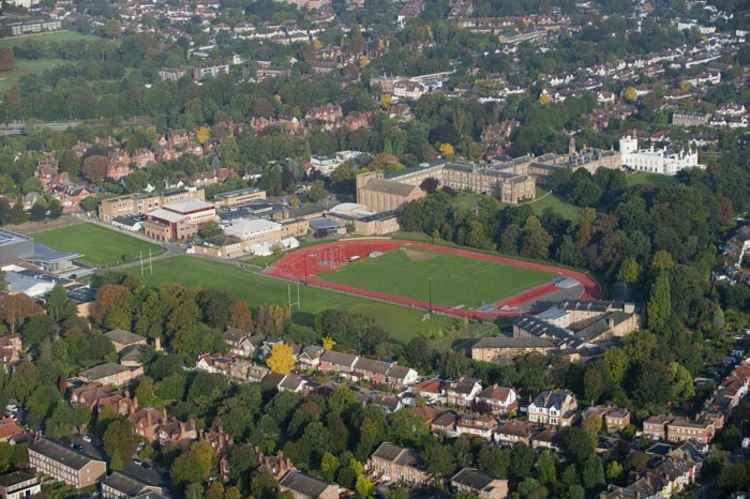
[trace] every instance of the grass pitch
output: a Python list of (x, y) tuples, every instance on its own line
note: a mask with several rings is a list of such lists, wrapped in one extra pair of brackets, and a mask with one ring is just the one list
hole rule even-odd
[[(297, 285), (255, 273), (255, 269), (243, 271), (235, 265), (218, 262), (191, 256), (178, 256), (173, 258), (166, 258), (153, 263), (153, 273), (144, 275), (145, 284), (156, 286), (163, 283), (179, 283), (192, 287), (227, 290), (231, 295), (247, 301), (250, 306), (255, 307), (262, 304), (288, 304), (290, 291), (294, 302), (297, 298)], [(457, 324), (457, 320), (449, 317), (434, 315), (426, 320), (424, 311), (411, 309), (312, 287), (299, 286), (300, 312), (315, 313), (331, 308), (339, 309), (372, 317), (386, 331), (399, 341), (407, 342), (418, 335), (431, 333), (437, 330), (445, 330)], [(133, 268), (129, 271), (135, 275), (140, 275), (140, 269)]]
[(160, 246), (94, 224), (82, 223), (61, 228), (38, 232), (33, 234), (34, 240), (59, 251), (76, 252), (83, 254), (81, 260), (88, 265), (103, 267), (116, 265), (136, 260), (142, 255), (146, 259), (150, 249), (152, 257), (164, 252)]
[(441, 305), (474, 308), (489, 303), (494, 303), (517, 294), (525, 290), (551, 281), (555, 276), (550, 273), (509, 266), (457, 256), (420, 250), (402, 249), (390, 251), (381, 256), (373, 258), (369, 257), (348, 264), (337, 271), (318, 274), (320, 278), (354, 287), (368, 289), (428, 301), (431, 287), (432, 302)]

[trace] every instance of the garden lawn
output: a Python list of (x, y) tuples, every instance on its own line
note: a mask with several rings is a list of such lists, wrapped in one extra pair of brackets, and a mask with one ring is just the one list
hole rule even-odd
[[(580, 215), (581, 208), (576, 206), (561, 199), (556, 195), (542, 188), (537, 187), (535, 200), (526, 202), (516, 205), (506, 205), (499, 203), (502, 206), (512, 206), (516, 207), (524, 205), (531, 207), (535, 215), (541, 216), (545, 209), (550, 208), (556, 213), (569, 220), (577, 221)], [(483, 195), (474, 193), (460, 193), (452, 200), (452, 205), (458, 209), (464, 211), (468, 211), (473, 210), (478, 205), (480, 200), (488, 197)]]
[(635, 172), (633, 173), (627, 173), (626, 180), (628, 186), (650, 185), (657, 186), (665, 186), (673, 184), (676, 182), (675, 177), (646, 172)]
[[(63, 59), (40, 59), (34, 60), (20, 59), (16, 59), (15, 66), (12, 70), (5, 72), (0, 72), (0, 92), (4, 92), (8, 90), (18, 83), (21, 78), (26, 75), (40, 73), (65, 63)], [(0, 48), (2, 48), (1, 43)]]
[(117, 265), (139, 259), (141, 255), (147, 259), (150, 249), (152, 257), (164, 252), (160, 246), (94, 224), (82, 223), (61, 228), (39, 232), (33, 234), (34, 240), (59, 251), (76, 252), (83, 254), (81, 260), (88, 265), (103, 267)]
[[(153, 263), (153, 273), (142, 276), (146, 284), (156, 286), (162, 283), (180, 283), (186, 286), (224, 290), (235, 296), (248, 302), (251, 307), (256, 307), (262, 304), (288, 304), (288, 292), (292, 291), (292, 299), (296, 301), (298, 285), (261, 275), (250, 269), (244, 271), (238, 266), (190, 256), (178, 256), (173, 258), (167, 258)], [(299, 285), (301, 312), (316, 313), (331, 308), (339, 309), (372, 317), (385, 330), (398, 340), (406, 342), (422, 333), (426, 334), (438, 330), (445, 330), (457, 323), (456, 319), (437, 315), (423, 321), (425, 312), (347, 295), (317, 288)], [(134, 268), (129, 272), (140, 276), (140, 268)]]
[(318, 274), (319, 278), (349, 286), (404, 296), (429, 302), (431, 287), (432, 302), (439, 305), (475, 308), (484, 304), (497, 302), (552, 280), (554, 276), (550, 273), (515, 267), (458, 256), (404, 248), (399, 248), (376, 258), (369, 257), (347, 264), (337, 271)]

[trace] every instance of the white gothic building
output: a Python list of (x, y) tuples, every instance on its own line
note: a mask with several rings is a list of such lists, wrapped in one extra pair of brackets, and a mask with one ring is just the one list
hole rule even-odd
[(673, 176), (683, 169), (697, 167), (701, 167), (698, 162), (698, 152), (693, 150), (671, 151), (664, 149), (657, 149), (652, 146), (648, 149), (638, 149), (638, 138), (628, 135), (620, 139), (620, 151), (623, 166), (639, 171)]

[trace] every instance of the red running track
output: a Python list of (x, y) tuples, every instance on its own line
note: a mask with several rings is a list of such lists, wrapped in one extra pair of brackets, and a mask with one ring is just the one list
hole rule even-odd
[[(350, 261), (352, 257), (364, 258), (374, 251), (384, 252), (405, 246), (437, 253), (447, 254), (516, 267), (547, 272), (574, 279), (585, 288), (580, 298), (597, 298), (601, 292), (598, 284), (586, 274), (556, 266), (477, 252), (465, 249), (434, 245), (420, 242), (384, 239), (352, 239), (326, 243), (296, 250), (282, 257), (266, 271), (267, 275), (279, 278), (306, 283), (313, 286), (339, 291), (349, 294), (383, 301), (413, 308), (429, 310), (430, 304), (425, 301), (403, 296), (350, 286), (325, 280), (317, 277), (318, 273), (331, 270)], [(485, 320), (492, 320), (499, 317), (514, 317), (524, 314), (517, 309), (520, 305), (534, 301), (558, 289), (554, 283), (546, 283), (496, 303), (496, 310), (490, 312), (486, 311), (472, 310), (433, 304), (433, 311), (453, 316)]]

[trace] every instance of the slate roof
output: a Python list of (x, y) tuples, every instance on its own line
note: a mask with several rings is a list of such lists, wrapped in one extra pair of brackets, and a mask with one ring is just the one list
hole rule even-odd
[(500, 349), (505, 348), (551, 348), (555, 346), (551, 340), (545, 338), (535, 337), (524, 338), (504, 336), (497, 336), (493, 337), (487, 337), (479, 339), (471, 348), (482, 349), (496, 348)]
[(146, 484), (142, 483), (119, 472), (115, 471), (103, 479), (103, 483), (124, 494), (128, 497), (136, 496), (146, 488)]
[(399, 465), (420, 468), (422, 467), (422, 462), (418, 453), (412, 449), (398, 446), (389, 442), (383, 442), (372, 455), (372, 457), (376, 457)]
[(386, 374), (388, 377), (402, 380), (408, 375), (412, 368), (396, 365), (391, 365)]
[(9, 487), (35, 478), (34, 474), (21, 471), (17, 471), (9, 473), (0, 476), (0, 487)]
[(65, 465), (66, 466), (77, 470), (81, 469), (94, 460), (84, 456), (75, 451), (50, 440), (43, 438), (29, 446), (31, 449), (39, 453)]
[(510, 395), (513, 389), (506, 387), (501, 387), (495, 384), (486, 388), (479, 393), (477, 397), (483, 399), (488, 399), (500, 401), (506, 401)]
[(79, 377), (85, 378), (91, 381), (95, 381), (128, 370), (127, 368), (115, 363), (107, 362), (91, 368), (80, 373)]
[(328, 483), (309, 476), (293, 469), (285, 475), (279, 483), (281, 486), (285, 487), (305, 496), (315, 498), (320, 496), (320, 495), (329, 485)]
[(515, 321), (514, 326), (524, 330), (533, 336), (547, 338), (558, 345), (574, 339), (574, 334), (568, 330), (543, 321), (535, 317), (525, 317)]
[(361, 370), (377, 374), (385, 375), (387, 372), (391, 364), (378, 360), (359, 357), (354, 365), (354, 369)]
[(492, 483), (492, 478), (484, 474), (473, 468), (463, 468), (451, 478), (451, 481), (476, 490), (480, 491)]
[(340, 366), (351, 367), (359, 356), (347, 353), (328, 350), (321, 357), (321, 362), (324, 362)]
[(128, 345), (144, 342), (146, 341), (146, 338), (142, 336), (134, 334), (134, 333), (120, 329), (114, 329), (104, 334), (107, 338), (114, 342), (121, 344)]
[(541, 393), (535, 397), (533, 404), (537, 407), (552, 408), (561, 409), (567, 398), (573, 396), (569, 390), (548, 390)]
[(411, 194), (414, 190), (418, 188), (417, 186), (399, 182), (381, 179), (373, 179), (368, 182), (365, 187), (368, 190), (390, 194), (405, 197)]

